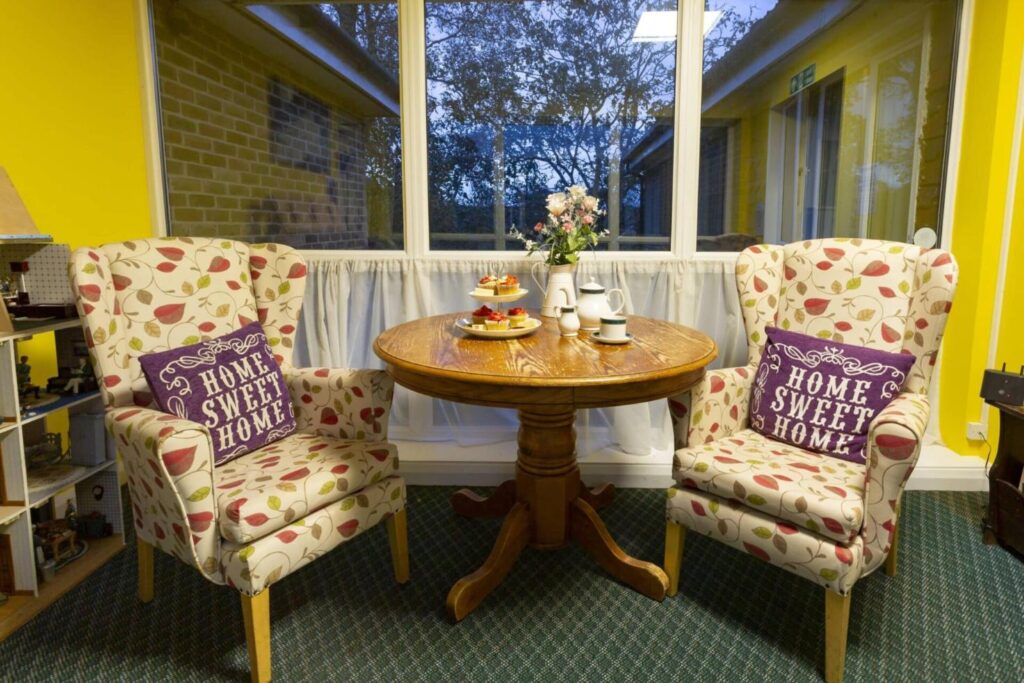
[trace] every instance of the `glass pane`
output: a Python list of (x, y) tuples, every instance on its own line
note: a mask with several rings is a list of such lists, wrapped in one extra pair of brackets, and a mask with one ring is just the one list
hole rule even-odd
[(699, 207), (724, 194), (723, 222), (698, 223), (698, 250), (734, 251), (761, 241), (783, 243), (808, 238), (833, 236), (864, 237), (906, 241), (922, 226), (941, 231), (941, 192), (945, 161), (951, 83), (953, 77), (958, 4), (957, 0), (850, 1), (844, 0), (706, 0), (702, 100), (702, 136), (726, 122), (731, 136), (724, 169), (705, 155), (720, 156), (721, 150), (701, 144)]
[(154, 26), (170, 233), (174, 235), (213, 236), (250, 241), (273, 241), (308, 249), (401, 249), (403, 244), (398, 76), (397, 2), (236, 4), (215, 2), (186, 4), (169, 0), (154, 0)]
[(527, 228), (546, 218), (545, 196), (579, 183), (600, 200), (607, 213), (600, 221), (611, 235), (600, 247), (616, 250), (667, 250), (669, 246), (672, 186), (675, 36), (675, 2), (667, 0), (548, 0), (536, 2), (427, 2), (426, 19), (430, 221), (432, 249), (520, 250), (523, 245), (507, 236), (511, 227)]

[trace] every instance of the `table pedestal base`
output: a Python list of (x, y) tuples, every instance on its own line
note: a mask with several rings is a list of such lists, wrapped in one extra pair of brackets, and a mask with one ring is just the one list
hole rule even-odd
[(520, 410), (519, 446), (516, 478), (500, 485), (490, 497), (483, 498), (465, 489), (453, 494), (452, 503), (455, 513), (469, 517), (506, 517), (489, 556), (479, 569), (458, 581), (449, 592), (446, 604), (449, 617), (458, 622), (475, 609), (484, 598), (502, 582), (524, 547), (555, 549), (563, 547), (571, 540), (579, 544), (612, 576), (654, 600), (663, 601), (668, 587), (668, 577), (658, 565), (631, 558), (615, 543), (596, 511), (610, 503), (615, 489), (609, 484), (589, 489), (582, 484), (575, 456), (574, 411), (561, 408)]

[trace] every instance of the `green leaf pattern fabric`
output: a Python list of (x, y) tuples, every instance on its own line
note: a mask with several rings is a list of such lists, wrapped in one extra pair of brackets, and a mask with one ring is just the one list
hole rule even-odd
[[(823, 238), (783, 246), (756, 245), (738, 255), (736, 281), (748, 339), (748, 365), (711, 371), (689, 392), (668, 399), (676, 443), (673, 474), (677, 484), (668, 491), (667, 518), (806, 577), (837, 592), (846, 593), (858, 579), (880, 566), (889, 552), (902, 492), (917, 460), (929, 412), (927, 392), (956, 284), (957, 264), (947, 251), (873, 240)], [(747, 407), (752, 381), (764, 344), (767, 324), (836, 341), (914, 355), (916, 360), (900, 395), (875, 419), (870, 427), (867, 465), (861, 466), (777, 442), (747, 429)]]
[[(224, 542), (221, 569), (227, 583), (244, 593), (252, 595), (260, 592), (282, 578), (353, 538), (404, 508), (406, 499), (406, 487), (401, 477), (389, 477), (362, 489), (359, 493), (327, 505), (274, 533), (247, 544)], [(390, 570), (382, 567), (381, 572)]]
[(283, 370), (292, 397), (298, 430), (314, 432), (342, 439), (356, 439), (374, 442), (386, 441), (387, 427), (394, 390), (394, 381), (386, 372), (377, 370), (353, 370), (318, 368), (295, 368), (287, 365)]
[(674, 455), (673, 477), (680, 486), (703, 491), (742, 502), (751, 508), (840, 542), (848, 542), (859, 533), (864, 519), (864, 498), (865, 466), (825, 455), (773, 440), (751, 429), (744, 429), (729, 437), (678, 451)]
[(237, 543), (246, 543), (268, 535), (308, 514), (398, 472), (397, 448), (392, 444), (377, 442), (344, 441), (314, 433), (296, 433), (214, 469), (214, 483), (221, 537)]

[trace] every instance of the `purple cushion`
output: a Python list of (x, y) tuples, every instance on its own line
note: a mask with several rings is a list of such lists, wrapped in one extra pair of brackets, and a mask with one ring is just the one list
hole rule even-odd
[(754, 430), (779, 441), (853, 462), (864, 463), (868, 431), (873, 418), (897, 396), (915, 360), (914, 355), (893, 353), (828, 340), (768, 326), (766, 330), (767, 340), (755, 377), (750, 406), (750, 424)]
[(220, 337), (192, 345), (141, 356), (139, 360), (157, 404), (162, 411), (208, 426), (213, 444), (215, 466), (282, 438), (295, 431), (296, 423), (287, 386), (260, 324), (253, 322), (240, 329)]

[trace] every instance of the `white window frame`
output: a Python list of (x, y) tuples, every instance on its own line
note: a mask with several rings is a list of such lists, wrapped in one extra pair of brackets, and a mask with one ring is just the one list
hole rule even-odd
[[(594, 254), (599, 261), (653, 261), (675, 258), (700, 261), (732, 261), (738, 255), (734, 252), (697, 252), (697, 203), (684, 200), (698, 193), (699, 143), (702, 103), (703, 0), (678, 0), (673, 158), (673, 186), (669, 251), (605, 251)], [(427, 141), (425, 0), (397, 0), (399, 29), (399, 69), (403, 179), (428, 177)], [(158, 87), (154, 54), (152, 0), (134, 0), (143, 104), (146, 160), (153, 232), (157, 236), (168, 236), (165, 177), (163, 167)], [(482, 260), (511, 261), (523, 259), (524, 252), (517, 250), (496, 251), (430, 250), (429, 193), (426, 182), (403, 182), (403, 250), (302, 250), (307, 256), (347, 259), (381, 259)], [(951, 243), (953, 227), (953, 206), (963, 128), (963, 97), (975, 0), (961, 0), (957, 50), (944, 185), (942, 245), (946, 249)], [(777, 198), (766, 196), (766, 215), (771, 215)]]

